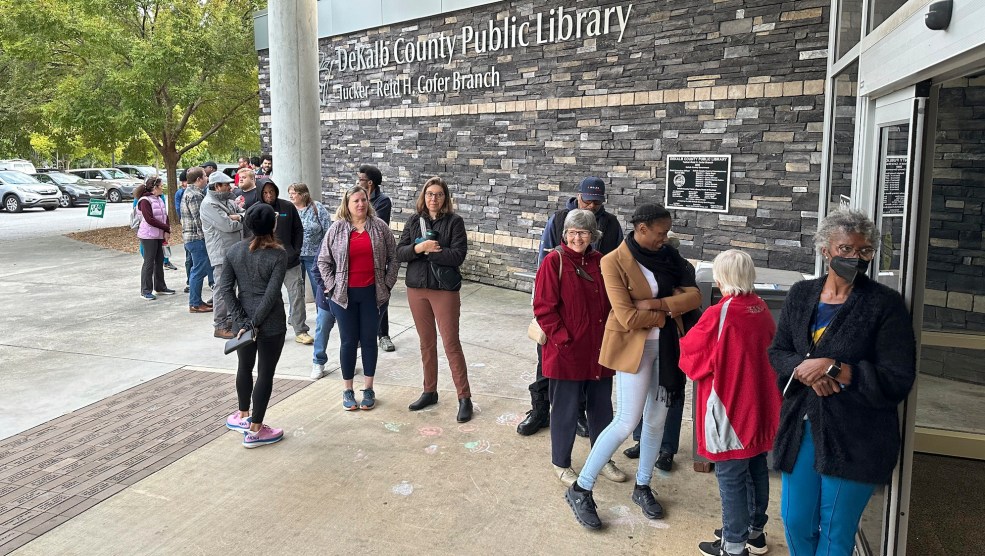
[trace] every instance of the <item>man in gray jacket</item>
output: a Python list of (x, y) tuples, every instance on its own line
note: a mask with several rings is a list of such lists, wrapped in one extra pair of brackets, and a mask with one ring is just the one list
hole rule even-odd
[[(207, 253), (214, 270), (217, 284), (223, 271), (223, 266), (226, 250), (242, 239), (242, 212), (233, 200), (232, 184), (233, 180), (221, 172), (213, 172), (209, 177), (209, 190), (201, 205), (200, 212), (205, 238)], [(232, 338), (236, 335), (232, 330), (231, 316), (228, 309), (228, 305), (221, 291), (217, 290), (213, 293), (215, 337), (226, 339)]]

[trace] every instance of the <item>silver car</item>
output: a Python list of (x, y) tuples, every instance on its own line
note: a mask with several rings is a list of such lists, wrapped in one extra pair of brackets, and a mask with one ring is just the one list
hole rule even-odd
[(76, 206), (85, 206), (89, 204), (90, 199), (105, 199), (106, 193), (105, 188), (93, 186), (78, 176), (58, 171), (51, 171), (42, 173), (30, 174), (42, 183), (54, 185), (60, 189), (60, 207), (65, 208)]
[(103, 187), (106, 192), (106, 199), (110, 202), (115, 203), (120, 202), (124, 199), (132, 199), (134, 188), (142, 184), (142, 181), (131, 176), (116, 168), (82, 168), (70, 170), (68, 172), (84, 179), (93, 185)]
[(55, 210), (59, 205), (60, 193), (57, 187), (41, 183), (30, 175), (14, 170), (0, 171), (0, 200), (4, 209), (9, 212), (19, 213), (25, 208), (41, 207), (48, 211)]

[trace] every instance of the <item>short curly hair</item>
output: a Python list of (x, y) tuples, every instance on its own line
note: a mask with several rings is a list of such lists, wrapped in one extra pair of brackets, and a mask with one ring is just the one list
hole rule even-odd
[(849, 209), (840, 209), (831, 213), (820, 222), (814, 236), (815, 247), (819, 251), (830, 242), (831, 236), (838, 231), (847, 234), (862, 234), (873, 246), (878, 242), (879, 232), (873, 220), (867, 215), (861, 211)]
[(573, 209), (567, 214), (563, 223), (563, 230), (562, 235), (566, 236), (568, 230), (572, 228), (587, 230), (591, 236), (590, 242), (594, 243), (600, 240), (602, 236), (602, 232), (598, 228), (595, 216), (592, 211), (583, 209)]

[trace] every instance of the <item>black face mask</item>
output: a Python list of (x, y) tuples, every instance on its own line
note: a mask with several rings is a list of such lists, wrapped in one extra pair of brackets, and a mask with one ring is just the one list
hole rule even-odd
[(866, 274), (870, 261), (859, 258), (849, 258), (836, 256), (831, 258), (830, 263), (830, 267), (833, 272), (848, 282), (853, 284), (859, 274)]

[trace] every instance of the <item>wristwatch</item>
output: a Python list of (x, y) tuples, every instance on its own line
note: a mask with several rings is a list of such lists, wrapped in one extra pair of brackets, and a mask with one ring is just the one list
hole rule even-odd
[(837, 379), (842, 370), (841, 366), (841, 362), (836, 361), (826, 370), (825, 374), (829, 377), (833, 379)]

